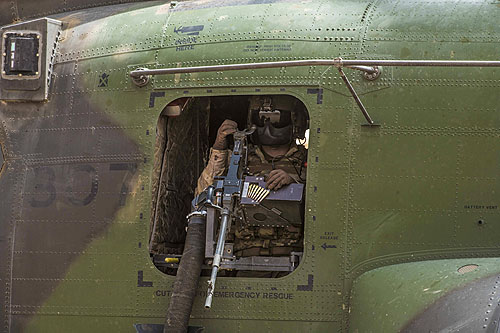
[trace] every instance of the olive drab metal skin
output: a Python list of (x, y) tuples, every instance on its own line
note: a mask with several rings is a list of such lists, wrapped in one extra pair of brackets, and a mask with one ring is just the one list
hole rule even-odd
[[(373, 69), (340, 68), (352, 86), (350, 90), (336, 66), (320, 64), (168, 74), (144, 73), (141, 78), (129, 76), (135, 70), (306, 60), (310, 59), (451, 60), (499, 61), (500, 57), (500, 2), (493, 0), (458, 2), (444, 0), (432, 1), (243, 0), (166, 2), (162, 1), (14, 1), (0, 2), (2, 48), (15, 44), (31, 53), (23, 60), (11, 50), (2, 55), (3, 74), (0, 89), (0, 142), (2, 153), (0, 176), (0, 324), (1, 332), (123, 332), (162, 331), (174, 278), (157, 270), (149, 257), (149, 242), (155, 135), (159, 115), (168, 103), (181, 97), (291, 95), (304, 103), (310, 116), (304, 225), (304, 253), (298, 268), (282, 278), (217, 278), (211, 310), (204, 309), (207, 276), (201, 278), (188, 325), (210, 332), (298, 332), (497, 331), (499, 323), (500, 236), (500, 122), (499, 67), (404, 67), (380, 65), (375, 79)], [(369, 117), (360, 111), (360, 101)], [(365, 126), (370, 118), (376, 126)]]

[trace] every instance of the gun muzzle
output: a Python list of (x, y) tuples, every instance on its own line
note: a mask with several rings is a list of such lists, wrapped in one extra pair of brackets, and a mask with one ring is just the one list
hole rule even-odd
[(225, 241), (226, 234), (229, 218), (229, 210), (223, 207), (221, 215), (221, 221), (216, 250), (214, 255), (214, 259), (212, 265), (212, 270), (210, 279), (208, 282), (208, 288), (207, 295), (205, 303), (205, 308), (210, 309), (215, 288), (215, 284), (219, 267), (222, 258)]

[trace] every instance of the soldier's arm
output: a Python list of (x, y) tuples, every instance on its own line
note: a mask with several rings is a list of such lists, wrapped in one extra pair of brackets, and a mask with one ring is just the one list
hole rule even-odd
[(228, 158), (231, 152), (227, 149), (219, 150), (211, 148), (209, 161), (198, 179), (197, 183), (197, 187), (195, 193), (196, 196), (208, 187), (208, 186), (213, 184), (214, 177), (223, 175), (228, 165)]
[(227, 151), (228, 143), (227, 137), (237, 131), (237, 123), (231, 120), (226, 119), (220, 126), (217, 132), (217, 136), (213, 146), (210, 152), (209, 162), (198, 179), (195, 195), (197, 195), (207, 188), (208, 186), (213, 184), (214, 177), (223, 175), (228, 165), (230, 155), (230, 151), (228, 149)]

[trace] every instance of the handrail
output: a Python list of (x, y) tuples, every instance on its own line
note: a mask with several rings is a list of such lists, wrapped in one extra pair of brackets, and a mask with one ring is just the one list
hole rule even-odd
[(351, 60), (345, 60), (341, 58), (333, 59), (320, 59), (298, 60), (269, 62), (249, 63), (186, 67), (151, 69), (141, 68), (130, 72), (130, 76), (133, 78), (150, 75), (180, 74), (185, 73), (211, 72), (237, 70), (259, 69), (289, 67), (310, 66), (333, 66), (338, 68), (347, 67), (372, 73), (376, 70), (372, 67), (378, 66), (395, 67), (493, 67), (500, 67), (500, 61), (455, 60), (378, 60), (374, 59), (370, 60), (357, 59)]

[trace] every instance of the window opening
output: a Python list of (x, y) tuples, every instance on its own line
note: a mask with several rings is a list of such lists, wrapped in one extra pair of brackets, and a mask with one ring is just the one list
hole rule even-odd
[[(214, 204), (223, 205), (217, 196), (217, 184), (221, 185), (230, 168), (229, 163), (235, 143), (232, 134), (236, 130), (254, 129), (243, 148), (241, 159), (237, 173), (243, 184), (230, 218), (218, 276), (245, 277), (279, 277), (287, 275), (297, 267), (303, 255), (305, 186), (307, 158), (307, 132), (309, 125), (309, 117), (303, 102), (291, 96), (274, 95), (270, 96), (229, 96), (190, 98), (188, 102), (178, 100), (168, 105), (181, 105), (182, 112), (169, 112), (167, 106), (158, 121), (153, 180), (151, 235), (150, 252), (155, 265), (165, 273), (174, 275), (182, 256), (187, 224), (186, 216), (193, 210), (193, 198), (198, 194), (204, 200), (207, 186), (214, 186)], [(221, 211), (209, 207), (206, 218), (205, 258), (202, 274), (209, 275), (220, 231)]]

